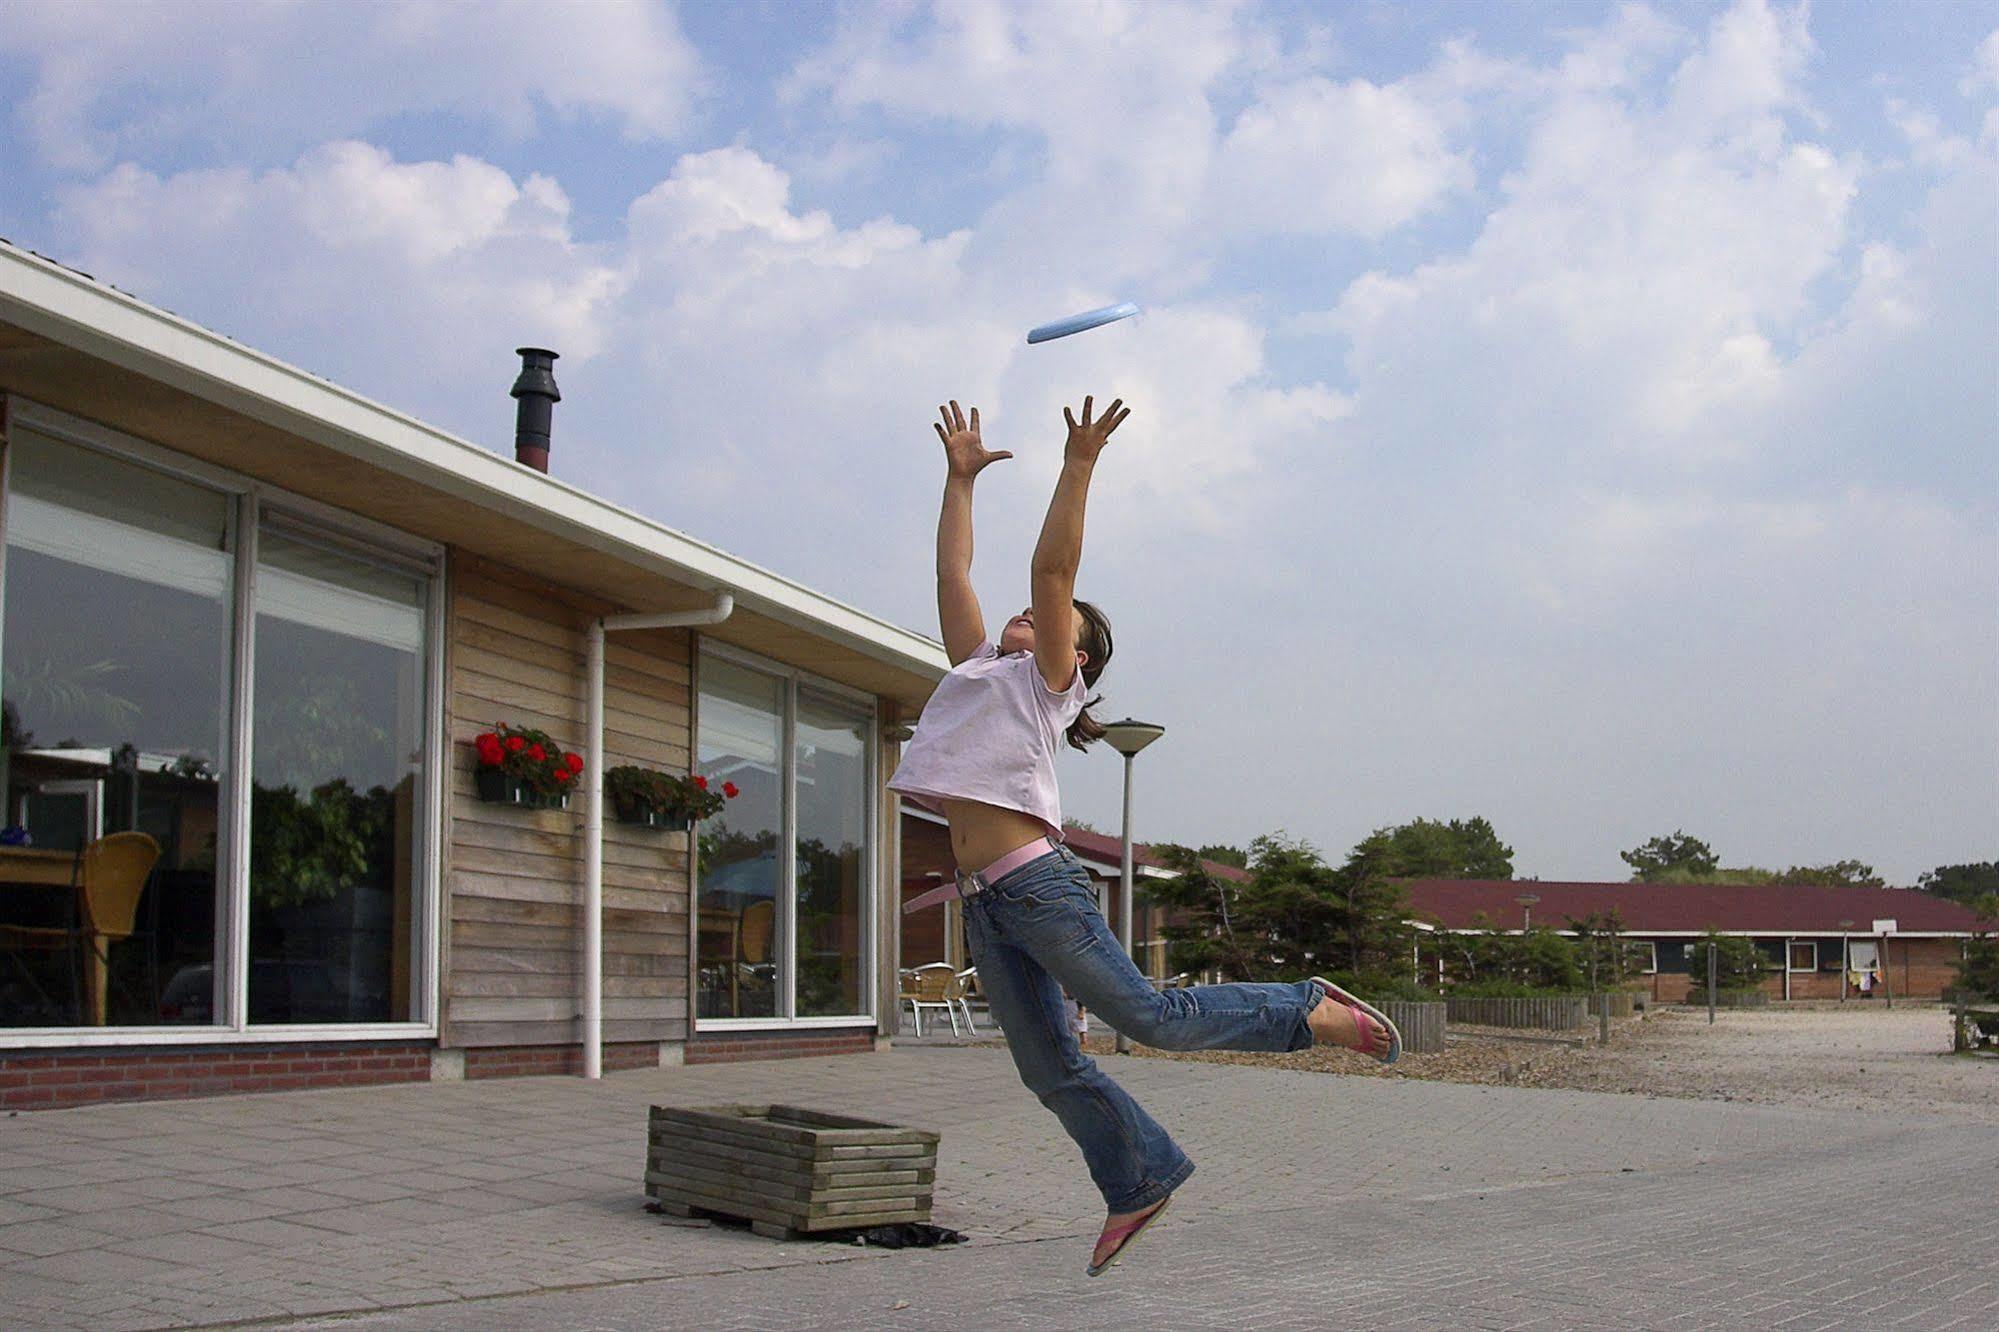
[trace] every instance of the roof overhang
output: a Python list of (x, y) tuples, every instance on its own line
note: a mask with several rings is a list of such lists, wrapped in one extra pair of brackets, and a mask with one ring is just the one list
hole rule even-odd
[(822, 595), (804, 586), (275, 359), (5, 242), (0, 242), (0, 390), (110, 427), (283, 489), (525, 571), (602, 603), (607, 612), (684, 610), (707, 604), (716, 592), (730, 592), (740, 609), (712, 636), (918, 709), (950, 666), (941, 644)]

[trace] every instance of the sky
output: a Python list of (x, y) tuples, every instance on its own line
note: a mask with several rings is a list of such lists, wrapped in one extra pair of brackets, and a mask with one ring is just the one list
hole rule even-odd
[[(516, 346), (558, 350), (553, 473), (850, 605), (935, 637), (933, 542), (944, 463), (929, 420), (947, 397), (981, 408), (988, 446), (1015, 452), (979, 480), (974, 581), (991, 624), (1027, 603), (1027, 564), (1061, 459), (1063, 405), (1122, 396), (1133, 411), (1096, 470), (1078, 592), (1106, 609), (1117, 635), (1098, 713), (1166, 726), (1135, 764), (1135, 837), (1203, 844), (1283, 831), (1338, 859), (1370, 830), (1416, 818), (1489, 818), (1524, 878), (1625, 879), (1618, 852), (1683, 828), (1737, 866), (1864, 861), (1901, 885), (1936, 866), (1999, 856), (1999, 2), (1403, 3), (651, 3), (161, 4), (0, 0), (0, 235), (452, 432), (510, 454)], [(1059, 761), (1065, 812), (1116, 833), (1123, 765), (1105, 746)], [(1030, 348), (1029, 326), (1124, 299), (1141, 318)]]

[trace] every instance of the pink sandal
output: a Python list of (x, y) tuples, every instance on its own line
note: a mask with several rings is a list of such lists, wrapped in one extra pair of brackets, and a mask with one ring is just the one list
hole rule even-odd
[[(1312, 976), (1311, 981), (1321, 987), (1327, 998), (1352, 1010), (1365, 1038), (1356, 1051), (1387, 1065), (1396, 1062), (1402, 1051), (1402, 1041), (1399, 1031), (1384, 1013), (1323, 978)], [(1381, 1043), (1385, 1035), (1386, 1044)]]
[(1107, 1230), (1100, 1235), (1099, 1244), (1107, 1236), (1115, 1241), (1113, 1249), (1101, 1263), (1093, 1262), (1086, 1267), (1086, 1275), (1095, 1277), (1116, 1263), (1130, 1246), (1145, 1229), (1165, 1211), (1172, 1198), (1169, 1194), (1153, 1210), (1136, 1220), (1114, 1230)]

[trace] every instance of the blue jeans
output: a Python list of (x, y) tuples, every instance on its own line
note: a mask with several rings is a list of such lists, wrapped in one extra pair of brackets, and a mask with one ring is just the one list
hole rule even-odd
[(1058, 1118), (1079, 1147), (1110, 1212), (1138, 1211), (1167, 1196), (1191, 1174), (1195, 1165), (1152, 1118), (1083, 1052), (1066, 1019), (1063, 989), (1130, 1038), (1156, 1048), (1285, 1052), (1313, 1044), (1306, 1016), (1322, 999), (1313, 983), (1227, 984), (1157, 991), (1125, 954), (1098, 908), (1088, 875), (1071, 850), (1060, 846), (1007, 874), (963, 902), (969, 942), (981, 989), (1004, 1033), (1023, 1082)]

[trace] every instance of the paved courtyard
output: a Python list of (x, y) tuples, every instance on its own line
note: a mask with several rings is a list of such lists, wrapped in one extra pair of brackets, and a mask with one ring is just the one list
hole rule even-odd
[[(1017, 1082), (1003, 1048), (933, 1045), (876, 1055), (614, 1074), (595, 1086), (575, 1079), (497, 1081), (90, 1108), (0, 1119), (0, 1301), (10, 1327), (122, 1329), (256, 1322), (321, 1329), (1122, 1327), (1142, 1324), (1200, 1328), (1999, 1327), (1999, 1127), (1939, 1116), (1864, 1114), (1564, 1091), (1396, 1081), (1146, 1059), (1109, 1062), (1201, 1163), (1164, 1223), (1103, 1279), (1080, 1272), (1101, 1214), (1073, 1148)], [(645, 1214), (639, 1180), (646, 1105), (776, 1100), (873, 1115), (942, 1131), (936, 1220), (972, 1236), (968, 1245), (900, 1253), (774, 1240)]]

